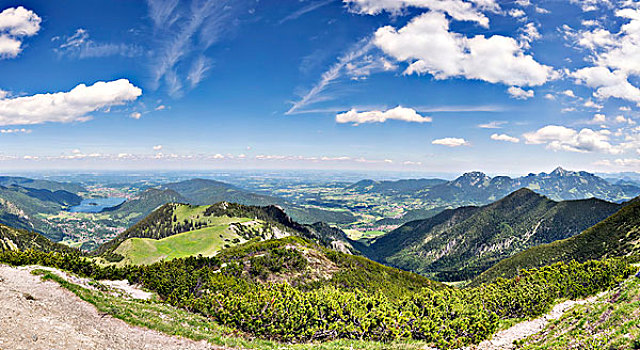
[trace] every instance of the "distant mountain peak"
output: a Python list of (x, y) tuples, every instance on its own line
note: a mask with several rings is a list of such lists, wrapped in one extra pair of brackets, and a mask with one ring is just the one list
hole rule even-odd
[(563, 168), (559, 166), (550, 173), (550, 175), (555, 176), (566, 176), (574, 173), (571, 171), (566, 170)]

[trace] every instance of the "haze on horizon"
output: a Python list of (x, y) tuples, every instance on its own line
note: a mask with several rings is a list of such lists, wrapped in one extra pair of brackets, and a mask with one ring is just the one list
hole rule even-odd
[(416, 173), (459, 173), (476, 170), (488, 173), (519, 174), (549, 172), (558, 167), (595, 172), (640, 172), (640, 59), (640, 2), (629, 0), (517, 0), (511, 3), (494, 0), (309, 0), (301, 1), (160, 0), (109, 2), (72, 0), (63, 3), (9, 0), (0, 5), (0, 168), (6, 171), (206, 169), (293, 169), (386, 171)]

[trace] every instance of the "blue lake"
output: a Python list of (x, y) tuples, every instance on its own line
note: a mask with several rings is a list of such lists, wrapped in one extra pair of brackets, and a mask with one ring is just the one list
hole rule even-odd
[(106, 208), (114, 207), (123, 203), (126, 201), (126, 198), (118, 197), (110, 197), (106, 198), (93, 198), (83, 199), (80, 205), (74, 206), (69, 208), (69, 212), (77, 212), (96, 213), (100, 212)]

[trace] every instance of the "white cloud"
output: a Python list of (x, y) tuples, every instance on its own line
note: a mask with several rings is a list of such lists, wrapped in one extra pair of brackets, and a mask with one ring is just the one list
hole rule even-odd
[(28, 10), (21, 6), (14, 8), (7, 8), (0, 13), (0, 32), (5, 32), (14, 37), (27, 36), (31, 36), (36, 35), (40, 28), (41, 18), (31, 10)]
[(579, 131), (562, 126), (554, 125), (548, 125), (536, 131), (522, 134), (527, 144), (546, 144), (548, 149), (556, 151), (560, 150), (565, 151), (586, 153), (587, 152), (598, 152), (616, 154), (622, 153), (622, 149), (609, 143), (608, 131), (595, 131), (591, 129), (585, 128)]
[(517, 138), (506, 134), (492, 134), (490, 138), (493, 140), (499, 141), (503, 141), (515, 143), (519, 143), (521, 141)]
[(319, 81), (297, 101), (293, 103), (290, 109), (285, 114), (289, 115), (302, 112), (300, 111), (308, 105), (328, 99), (327, 97), (323, 97), (322, 94), (328, 86), (341, 77), (348, 64), (349, 65), (357, 61), (368, 54), (372, 47), (372, 45), (368, 39), (363, 39), (357, 43), (344, 55), (338, 58), (337, 62), (332, 65), (328, 70), (323, 73)]
[(546, 94), (545, 94), (544, 98), (548, 100), (554, 100), (556, 99), (555, 95), (551, 94), (552, 93), (548, 93)]
[(130, 115), (130, 116), (132, 119), (136, 119), (136, 120), (141, 118), (142, 114), (139, 112), (132, 112)]
[(623, 106), (619, 107), (620, 112), (621, 111), (626, 111), (624, 112), (631, 111), (631, 108), (627, 106)]
[(563, 95), (574, 98), (576, 97), (575, 93), (573, 91), (569, 89), (562, 91), (562, 93)]
[(519, 86), (534, 86), (541, 85), (556, 77), (553, 68), (536, 62), (532, 56), (525, 54), (520, 44), (512, 38), (498, 35), (487, 37), (480, 35), (471, 38), (449, 31), (449, 22), (444, 14), (436, 12), (427, 12), (413, 19), (404, 27), (397, 30), (390, 26), (380, 27), (375, 34), (373, 42), (387, 54), (399, 61), (410, 62), (404, 74), (431, 74), (437, 79), (444, 79), (454, 77), (462, 77), (496, 83)]
[(640, 90), (633, 76), (640, 76), (640, 60), (636, 59), (640, 56), (640, 9), (626, 8), (615, 12), (616, 16), (629, 21), (621, 26), (619, 32), (613, 33), (605, 29), (601, 28), (576, 32), (568, 31), (567, 37), (575, 41), (577, 45), (589, 49), (592, 53), (591, 57), (588, 57), (588, 61), (593, 62), (593, 66), (579, 69), (571, 74), (579, 84), (584, 84), (596, 90), (594, 96), (604, 99), (613, 97), (622, 99), (640, 104)]
[(534, 23), (530, 22), (520, 29), (521, 34), (520, 35), (520, 39), (524, 47), (529, 48), (532, 41), (538, 40), (542, 38), (542, 36), (539, 32), (537, 27)]
[(33, 132), (29, 129), (23, 128), (16, 128), (14, 129), (0, 129), (0, 134), (10, 134), (25, 133), (27, 134)]
[(590, 87), (595, 89), (594, 96), (601, 99), (613, 97), (635, 102), (640, 105), (640, 89), (631, 84), (628, 80), (628, 75), (620, 70), (613, 72), (606, 67), (597, 66), (595, 67), (589, 67), (577, 70), (576, 72), (572, 73), (572, 77), (576, 78), (578, 83), (582, 83)]
[(532, 90), (525, 90), (519, 87), (513, 86), (507, 89), (507, 91), (511, 97), (517, 99), (526, 100), (534, 97), (534, 91)]
[(617, 117), (616, 115), (615, 122), (618, 123), (628, 123), (630, 119), (625, 118), (623, 115), (618, 115)]
[(41, 18), (32, 11), (20, 6), (16, 8), (8, 8), (0, 12), (0, 59), (17, 57), (22, 51), (22, 43), (23, 37), (28, 37), (37, 34), (40, 28)]
[(154, 147), (153, 145), (153, 150), (158, 151), (162, 150), (163, 148), (163, 146), (161, 145), (155, 145)]
[(450, 147), (455, 147), (466, 146), (470, 145), (468, 141), (467, 141), (463, 138), (455, 138), (450, 137), (446, 138), (438, 139), (432, 141), (432, 144), (436, 145), (440, 145)]
[[(154, 23), (154, 39), (162, 45), (155, 50), (151, 68), (153, 76), (153, 87), (157, 89), (163, 81), (171, 96), (178, 96), (182, 94), (185, 81), (189, 80), (190, 86), (195, 86), (194, 82), (199, 78), (204, 77), (204, 73), (209, 66), (201, 58), (209, 47), (221, 39), (224, 33), (228, 31), (240, 21), (234, 22), (235, 17), (240, 7), (246, 6), (246, 2), (226, 0), (214, 1), (203, 1), (195, 0), (190, 2), (190, 6), (181, 6), (182, 2), (175, 0), (147, 0), (149, 15)], [(184, 67), (192, 67), (186, 71)]]
[(592, 120), (592, 123), (597, 124), (601, 124), (606, 122), (606, 115), (602, 114), (595, 114)]
[(611, 7), (611, 3), (610, 0), (570, 0), (570, 3), (575, 4), (580, 6), (584, 12), (589, 12), (598, 10), (601, 6)]
[(142, 94), (142, 90), (124, 79), (108, 82), (97, 82), (90, 86), (80, 84), (68, 92), (51, 93), (5, 99), (0, 100), (0, 125), (21, 125), (38, 124), (48, 122), (64, 122), (85, 121), (91, 118), (86, 114), (108, 107), (118, 105), (134, 100)]
[(196, 86), (205, 78), (207, 73), (211, 67), (211, 60), (207, 58), (203, 55), (201, 55), (194, 61), (188, 74), (187, 79), (190, 83), (192, 88)]
[(99, 43), (91, 40), (87, 30), (80, 28), (72, 35), (64, 37), (63, 41), (58, 47), (53, 50), (60, 55), (66, 55), (82, 59), (88, 58), (114, 56), (133, 57), (139, 56), (143, 54), (143, 49), (137, 46), (120, 43)]
[(166, 109), (167, 107), (164, 105), (159, 105), (154, 109), (157, 111), (161, 111)]
[(576, 110), (576, 108), (572, 107), (561, 108), (561, 113), (575, 112)]
[(21, 41), (10, 37), (6, 35), (0, 35), (0, 59), (5, 58), (15, 58), (22, 50), (22, 46), (21, 48), (22, 43)]
[(516, 18), (525, 17), (526, 15), (526, 14), (523, 10), (519, 9), (512, 9), (507, 13), (512, 17)]
[[(488, 19), (484, 14), (474, 7), (472, 3), (459, 0), (342, 0), (347, 5), (351, 11), (361, 14), (375, 15), (385, 11), (396, 15), (401, 13), (406, 8), (411, 7), (427, 9), (433, 11), (446, 13), (454, 19), (460, 21), (469, 21), (476, 22), (484, 27), (488, 27), (489, 23)], [(496, 1), (482, 0), (476, 2), (481, 8), (488, 9), (500, 9)]]
[(597, 109), (599, 110), (603, 108), (604, 108), (604, 106), (596, 103), (593, 100), (589, 99), (584, 104), (583, 103), (584, 107)]
[(424, 123), (433, 121), (430, 117), (418, 114), (414, 109), (399, 106), (385, 111), (373, 110), (375, 111), (358, 112), (357, 110), (353, 109), (347, 112), (336, 115), (336, 122), (341, 123), (353, 123), (357, 125), (365, 123), (382, 123), (388, 120), (396, 120), (408, 122)]
[(508, 123), (505, 121), (490, 121), (492, 122), (477, 125), (477, 127), (485, 129), (498, 129), (502, 128), (503, 125)]

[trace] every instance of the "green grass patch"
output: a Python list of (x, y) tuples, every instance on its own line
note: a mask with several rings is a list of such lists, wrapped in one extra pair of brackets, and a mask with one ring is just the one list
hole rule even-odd
[(146, 238), (130, 238), (123, 242), (114, 252), (125, 257), (118, 265), (132, 264), (133, 265), (150, 264), (164, 259), (167, 260), (197, 255), (210, 256), (214, 255), (226, 246), (231, 246), (247, 241), (228, 227), (232, 223), (242, 223), (250, 221), (252, 219), (244, 218), (215, 217), (215, 222), (211, 222), (211, 226), (175, 235), (158, 240)]

